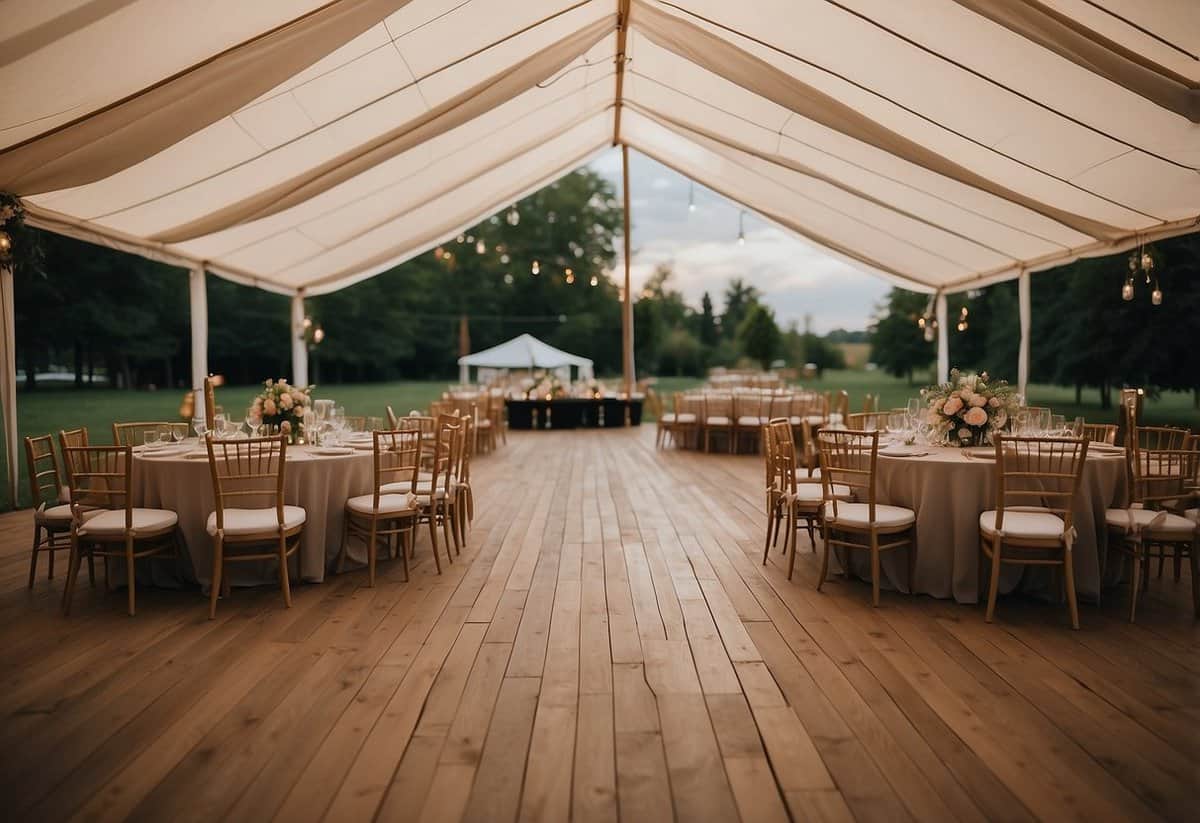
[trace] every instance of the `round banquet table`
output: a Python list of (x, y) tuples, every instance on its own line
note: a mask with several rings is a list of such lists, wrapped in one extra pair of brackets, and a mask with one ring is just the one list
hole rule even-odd
[[(323, 581), (340, 549), (346, 499), (371, 492), (373, 480), (373, 451), (355, 448), (350, 455), (321, 455), (308, 446), (288, 446), (284, 476), (284, 503), (305, 508), (306, 518), (298, 551), (290, 558), (289, 573), (292, 580)], [(212, 577), (212, 542), (206, 530), (207, 517), (216, 509), (212, 478), (204, 450), (193, 446), (190, 450), (159, 454), (135, 451), (131, 485), (133, 506), (173, 509), (179, 516), (179, 528), (186, 555), (179, 573), (206, 588)], [(228, 564), (234, 586), (256, 585), (278, 582), (278, 564), (270, 561)], [(350, 542), (350, 558), (365, 563), (365, 551), (359, 542)], [(151, 567), (157, 584), (164, 563), (154, 563)]]
[[(876, 502), (914, 509), (917, 520), (917, 555), (913, 586), (915, 592), (965, 603), (979, 603), (981, 591), (980, 513), (996, 508), (996, 460), (965, 455), (958, 447), (929, 447), (928, 455), (892, 458), (880, 452), (877, 463)], [(1074, 573), (1079, 598), (1094, 601), (1099, 599), (1102, 586), (1119, 582), (1120, 564), (1107, 565), (1105, 509), (1127, 505), (1127, 478), (1122, 454), (1088, 455), (1073, 506), (1076, 537), (1074, 545)], [(1018, 589), (1058, 596), (1051, 570), (1003, 563), (999, 590), (1004, 594)], [(907, 548), (881, 554), (882, 587), (907, 592)], [(869, 581), (869, 551), (850, 551), (851, 572)]]

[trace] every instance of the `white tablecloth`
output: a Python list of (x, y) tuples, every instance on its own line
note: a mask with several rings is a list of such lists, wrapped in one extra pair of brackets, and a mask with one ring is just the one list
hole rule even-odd
[[(931, 448), (926, 456), (877, 458), (877, 502), (914, 509), (917, 517), (918, 552), (913, 587), (916, 592), (966, 603), (980, 602), (980, 549), (979, 514), (996, 508), (996, 461), (965, 456), (959, 448)], [(1087, 458), (1073, 509), (1077, 536), (1074, 546), (1074, 565), (1077, 593), (1081, 599), (1098, 600), (1102, 585), (1118, 582), (1120, 568), (1106, 569), (1105, 510), (1126, 503), (1127, 480), (1122, 456), (1097, 456)], [(1000, 589), (1004, 594), (1017, 588), (1048, 591), (1053, 577), (1044, 569), (1003, 564)], [(881, 586), (907, 592), (907, 548), (883, 553)], [(869, 552), (853, 550), (850, 560), (851, 570), (855, 574), (869, 580)]]
[[(285, 503), (305, 508), (307, 517), (298, 551), (291, 559), (289, 570), (292, 580), (322, 581), (340, 549), (345, 501), (352, 496), (370, 493), (373, 480), (373, 457), (369, 450), (334, 456), (314, 454), (309, 446), (288, 446), (284, 483)], [(162, 457), (135, 454), (132, 481), (133, 505), (176, 510), (187, 556), (180, 573), (206, 587), (211, 578), (212, 542), (206, 531), (207, 518), (216, 508), (209, 465), (206, 459), (190, 459), (178, 453)], [(232, 585), (252, 585), (275, 582), (278, 578), (277, 563), (231, 563)], [(360, 560), (366, 558), (359, 541), (351, 541), (351, 557)]]

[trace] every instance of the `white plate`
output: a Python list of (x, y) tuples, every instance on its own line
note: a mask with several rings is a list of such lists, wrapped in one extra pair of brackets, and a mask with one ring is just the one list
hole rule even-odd
[(929, 454), (928, 450), (921, 448), (909, 446), (903, 447), (890, 447), (879, 450), (878, 455), (883, 456), (896, 458), (919, 457)]
[(349, 447), (315, 447), (310, 449), (310, 453), (315, 455), (330, 456), (340, 456), (349, 455), (354, 453), (354, 449)]
[(970, 447), (961, 449), (961, 453), (968, 458), (985, 459), (994, 461), (996, 457), (996, 452), (994, 447), (988, 446), (978, 446), (976, 447)]

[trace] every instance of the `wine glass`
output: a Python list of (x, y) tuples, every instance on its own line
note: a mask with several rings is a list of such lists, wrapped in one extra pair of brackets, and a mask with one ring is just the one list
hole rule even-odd
[(1060, 414), (1053, 414), (1051, 417), (1050, 429), (1052, 436), (1057, 437), (1063, 436), (1067, 433), (1065, 416)]
[(313, 409), (306, 409), (303, 415), (303, 429), (305, 440), (311, 445), (317, 445), (319, 438), (319, 427), (317, 423), (321, 413)]
[(199, 439), (203, 440), (208, 429), (204, 418), (195, 418), (192, 422), (192, 427)]
[(1081, 416), (1076, 416), (1071, 427), (1071, 436), (1078, 438), (1083, 436), (1085, 424), (1085, 418)]
[(222, 439), (225, 437), (226, 419), (224, 412), (222, 411), (214, 414), (214, 425), (213, 429), (215, 437)]
[(169, 425), (170, 439), (176, 444), (182, 442), (186, 436), (188, 428), (186, 424), (182, 423), (174, 423)]
[(1051, 425), (1051, 414), (1049, 409), (1039, 409), (1035, 416), (1034, 425), (1036, 434), (1041, 437), (1046, 437)]
[(249, 432), (251, 437), (258, 438), (262, 423), (261, 417), (256, 411), (254, 406), (249, 406), (246, 412), (245, 419), (245, 424)]

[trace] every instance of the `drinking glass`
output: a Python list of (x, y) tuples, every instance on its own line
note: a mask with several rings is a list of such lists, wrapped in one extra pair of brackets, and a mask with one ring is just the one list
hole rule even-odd
[(1078, 438), (1078, 437), (1082, 437), (1084, 430), (1085, 422), (1085, 418), (1081, 416), (1076, 416), (1071, 427), (1071, 436)]
[(305, 441), (311, 445), (317, 445), (319, 439), (317, 422), (321, 413), (313, 409), (308, 409), (304, 412), (303, 419), (303, 430)]
[(214, 427), (213, 429), (215, 437), (223, 439), (226, 433), (225, 430), (226, 418), (223, 412), (214, 414)]
[(158, 446), (160, 443), (160, 434), (157, 429), (148, 429), (143, 432), (143, 443), (145, 447), (150, 448)]
[(378, 417), (367, 417), (367, 431), (373, 432), (382, 429), (382, 418)]
[(202, 418), (195, 418), (192, 422), (192, 427), (199, 439), (203, 440), (207, 431), (206, 421)]
[(246, 411), (245, 424), (250, 433), (250, 437), (258, 437), (262, 422), (261, 418), (255, 411), (254, 407), (252, 406)]
[(1046, 437), (1051, 424), (1051, 412), (1047, 409), (1040, 409), (1035, 413), (1033, 424), (1034, 432), (1037, 436)]
[(1057, 437), (1063, 436), (1067, 433), (1065, 415), (1053, 414), (1051, 417), (1050, 430), (1052, 436)]
[(887, 428), (889, 433), (893, 435), (893, 440), (899, 439), (903, 439), (907, 430), (907, 412), (893, 412), (887, 414)]
[(907, 402), (906, 409), (911, 419), (915, 420), (919, 418), (919, 417), (925, 409), (925, 405), (920, 398), (909, 398)]

